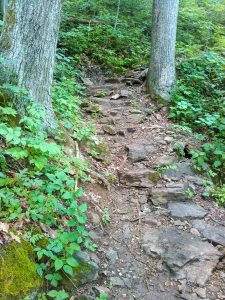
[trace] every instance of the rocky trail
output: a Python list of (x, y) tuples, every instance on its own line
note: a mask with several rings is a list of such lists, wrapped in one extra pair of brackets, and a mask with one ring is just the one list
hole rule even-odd
[[(213, 202), (205, 199), (201, 196), (205, 188), (205, 179), (194, 172), (188, 153), (186, 153), (187, 158), (179, 158), (174, 150), (177, 144), (190, 147), (195, 147), (196, 143), (190, 134), (168, 120), (166, 107), (158, 106), (151, 102), (144, 91), (142, 82), (143, 72), (139, 70), (135, 76), (131, 74), (126, 78), (108, 79), (101, 75), (95, 76), (84, 79), (88, 92), (88, 112), (87, 119), (95, 122), (99, 135), (103, 137), (107, 144), (111, 153), (110, 163), (107, 152), (103, 160), (108, 160), (108, 166), (100, 160), (91, 162), (100, 176), (85, 188), (85, 199), (89, 206), (89, 218), (91, 222), (89, 230), (92, 238), (98, 245), (97, 253), (89, 255), (94, 267), (87, 284), (80, 289), (79, 293), (84, 295), (84, 299), (93, 299), (101, 292), (109, 293), (110, 299), (119, 300), (123, 299), (132, 300), (167, 300), (184, 299), (188, 300), (207, 299), (213, 300), (225, 299), (225, 211), (216, 207)], [(100, 180), (102, 175), (110, 183), (110, 191), (105, 183)], [(101, 222), (101, 218), (105, 216), (107, 221), (107, 212), (111, 222)]]

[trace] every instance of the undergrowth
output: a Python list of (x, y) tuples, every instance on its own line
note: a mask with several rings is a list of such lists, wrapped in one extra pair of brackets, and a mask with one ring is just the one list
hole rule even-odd
[[(83, 139), (91, 140), (95, 132), (92, 125), (83, 121), (80, 111), (81, 100), (77, 95), (84, 91), (79, 84), (75, 85), (74, 80), (79, 74), (70, 66), (70, 59), (61, 54), (58, 58), (53, 91), (53, 103), (60, 126), (54, 131), (54, 140), (48, 136), (46, 132), (42, 130), (42, 120), (41, 109), (31, 102), (25, 117), (20, 118), (15, 110), (4, 101), (6, 95), (10, 96), (20, 92), (17, 87), (3, 84), (0, 88), (1, 93), (0, 140), (0, 164), (1, 168), (0, 177), (0, 218), (12, 226), (19, 221), (23, 222), (24, 229), (21, 233), (32, 245), (36, 254), (38, 274), (50, 283), (44, 286), (45, 290), (49, 284), (54, 288), (46, 292), (49, 297), (57, 299), (66, 299), (70, 296), (66, 291), (57, 288), (64, 277), (70, 277), (71, 281), (75, 269), (79, 264), (73, 256), (74, 252), (85, 248), (94, 251), (97, 245), (92, 244), (85, 226), (87, 219), (86, 213), (87, 204), (79, 201), (83, 194), (83, 188), (78, 186), (78, 182), (91, 180), (85, 172), (88, 163), (75, 156), (65, 157), (63, 144), (67, 141), (68, 135), (79, 142)], [(44, 291), (40, 296), (44, 300), (46, 296)], [(35, 230), (36, 226), (40, 229)]]

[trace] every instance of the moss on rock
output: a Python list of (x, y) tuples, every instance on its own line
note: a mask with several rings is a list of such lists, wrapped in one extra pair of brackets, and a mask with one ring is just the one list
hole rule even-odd
[(111, 155), (108, 145), (103, 141), (99, 142), (101, 143), (95, 144), (95, 149), (94, 149), (96, 152), (95, 158), (101, 160), (103, 163), (108, 164), (111, 162)]
[(159, 172), (153, 172), (148, 174), (148, 178), (151, 182), (156, 183), (160, 180), (161, 177)]
[(19, 299), (24, 296), (26, 296), (30, 292), (41, 287), (42, 281), (39, 277), (36, 271), (35, 255), (31, 246), (29, 243), (21, 239), (21, 243), (16, 243), (14, 242), (0, 249), (0, 300), (4, 300)]

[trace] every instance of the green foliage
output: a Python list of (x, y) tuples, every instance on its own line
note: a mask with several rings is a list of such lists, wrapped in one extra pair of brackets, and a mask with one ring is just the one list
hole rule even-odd
[(220, 56), (212, 52), (206, 52), (193, 59), (184, 60), (179, 66), (179, 74), (181, 79), (179, 81), (173, 97), (173, 105), (171, 108), (171, 117), (185, 126), (189, 126), (194, 130), (202, 134), (202, 138), (203, 142), (202, 149), (193, 152), (193, 157), (196, 161), (198, 166), (202, 169), (209, 172), (211, 176), (217, 174), (221, 177), (225, 169), (225, 147), (224, 143), (225, 129), (225, 111), (224, 88), (225, 78), (224, 74), (225, 64), (225, 60)]
[(215, 197), (219, 206), (225, 206), (225, 186), (224, 184), (220, 187), (214, 188), (214, 190), (212, 192), (212, 196)]
[(104, 293), (102, 293), (99, 295), (100, 296), (95, 299), (97, 300), (107, 300), (108, 299), (108, 295)]
[(102, 211), (102, 215), (101, 220), (103, 224), (106, 224), (110, 222), (110, 217), (108, 209), (106, 209)]
[(102, 65), (105, 69), (117, 72), (123, 72), (128, 69), (134, 67), (147, 63), (147, 59), (149, 52), (149, 43), (147, 38), (143, 34), (142, 30), (137, 28), (128, 31), (127, 28), (121, 28), (115, 29), (109, 25), (102, 26), (100, 25), (89, 27), (85, 25), (80, 25), (80, 26), (73, 28), (69, 31), (61, 32), (61, 36), (60, 40), (62, 45), (68, 49), (70, 54), (80, 65), (85, 59), (84, 54), (97, 63)]
[[(28, 230), (24, 231), (24, 237), (34, 247), (37, 263), (33, 270), (47, 280), (53, 288), (58, 288), (59, 283), (65, 275), (71, 278), (79, 265), (73, 256), (74, 251), (80, 251), (84, 246), (94, 252), (96, 245), (90, 243), (89, 235), (85, 227), (87, 205), (79, 200), (83, 194), (83, 188), (77, 188), (77, 180), (88, 180), (85, 170), (87, 163), (75, 157), (65, 157), (62, 146), (57, 141), (62, 142), (69, 134), (79, 141), (84, 139), (92, 141), (94, 130), (92, 125), (85, 122), (82, 118), (80, 111), (81, 100), (75, 95), (84, 92), (80, 85), (74, 85), (74, 79), (80, 74), (70, 67), (70, 59), (61, 54), (56, 72), (56, 79), (53, 91), (53, 98), (55, 110), (62, 129), (57, 128), (54, 133), (55, 139), (50, 139), (47, 133), (42, 128), (42, 120), (43, 116), (39, 107), (32, 104), (28, 107), (26, 116), (19, 118), (16, 111), (10, 106), (0, 106), (1, 115), (0, 120), (1, 151), (0, 160), (2, 168), (0, 175), (0, 217), (5, 223), (24, 219), (31, 224), (42, 224), (53, 234), (45, 236), (41, 230), (37, 232)], [(63, 290), (50, 290), (47, 296), (56, 299), (67, 299), (69, 295)], [(1, 89), (14, 94), (18, 91), (16, 87), (2, 85)], [(16, 126), (11, 126), (11, 117), (18, 119)], [(45, 299), (45, 295), (43, 294), (40, 299)]]

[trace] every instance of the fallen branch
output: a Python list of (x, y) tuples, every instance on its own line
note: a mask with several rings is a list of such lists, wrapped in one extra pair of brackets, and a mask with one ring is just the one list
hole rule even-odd
[(89, 169), (84, 170), (89, 174), (96, 178), (101, 180), (102, 181), (109, 191), (110, 191), (111, 186), (110, 185), (110, 184), (106, 178), (102, 175), (98, 173), (93, 170)]

